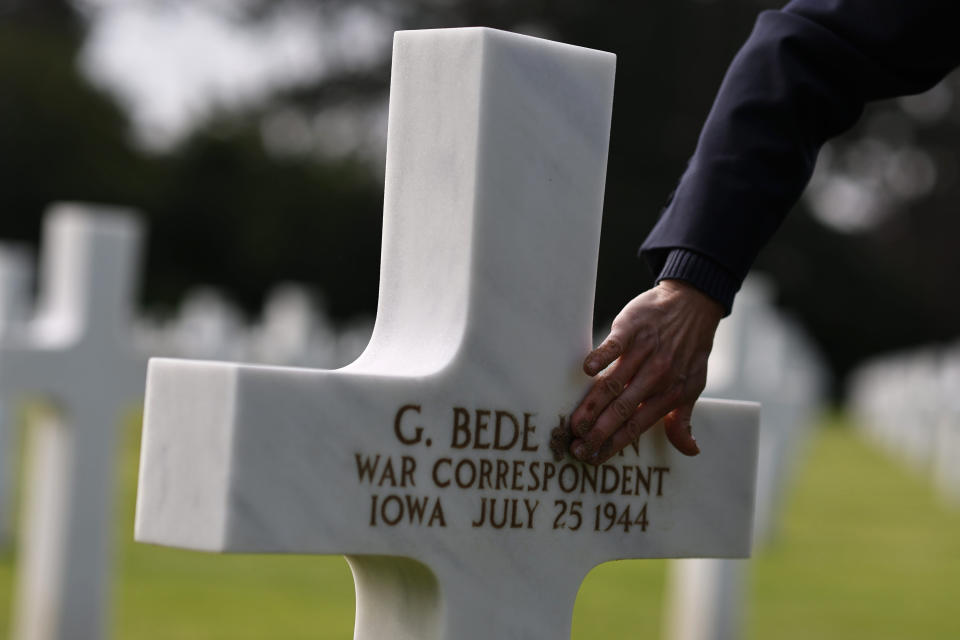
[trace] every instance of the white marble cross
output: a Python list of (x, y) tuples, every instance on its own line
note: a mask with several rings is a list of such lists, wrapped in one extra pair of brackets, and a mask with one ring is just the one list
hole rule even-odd
[(210, 551), (347, 554), (358, 589), (355, 638), (550, 639), (569, 637), (573, 603), (582, 579), (591, 568), (610, 559), (677, 556), (746, 556), (750, 548), (757, 439), (756, 404), (704, 400), (693, 417), (703, 455), (689, 459), (670, 449), (659, 427), (600, 469), (551, 455), (551, 434), (590, 386), (579, 365), (589, 345), (614, 74), (614, 55), (487, 28), (399, 32), (394, 41), (379, 308), (371, 344), (354, 364), (332, 371), (166, 360), (150, 362), (135, 534), (139, 541)]
[(136, 218), (122, 211), (76, 204), (60, 204), (46, 216), (43, 238), (40, 291), (37, 313), (19, 340), (6, 342), (0, 350), (0, 383), (7, 397), (33, 396), (53, 406), (30, 431), (26, 472), (25, 520), (18, 568), (13, 637), (19, 640), (92, 639), (104, 637), (104, 607), (112, 512), (114, 453), (122, 408), (131, 408), (142, 394), (146, 360), (135, 354), (128, 333), (142, 232)]
[[(32, 277), (31, 257), (28, 250), (20, 246), (5, 243), (0, 246), (0, 341), (11, 338), (15, 334), (23, 330), (25, 321), (30, 309), (30, 288)], [(0, 543), (7, 544), (12, 534), (12, 489), (15, 483), (12, 471), (15, 467), (14, 454), (19, 448), (14, 427), (13, 415), (4, 402), (4, 398), (0, 396)]]

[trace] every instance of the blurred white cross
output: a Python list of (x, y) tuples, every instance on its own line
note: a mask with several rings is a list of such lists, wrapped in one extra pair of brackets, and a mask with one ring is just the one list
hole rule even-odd
[(50, 407), (30, 430), (26, 474), (25, 522), (17, 573), (14, 637), (18, 640), (70, 640), (104, 638), (106, 581), (112, 524), (113, 470), (121, 410), (133, 407), (143, 391), (146, 360), (135, 353), (129, 331), (142, 231), (136, 217), (124, 211), (78, 204), (59, 204), (45, 216), (38, 309), (24, 334), (5, 342), (0, 349), (0, 384), (7, 398), (35, 397)]

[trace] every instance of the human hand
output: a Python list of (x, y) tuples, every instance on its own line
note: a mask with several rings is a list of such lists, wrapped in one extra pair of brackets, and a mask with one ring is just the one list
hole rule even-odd
[(602, 464), (663, 418), (667, 438), (677, 450), (686, 455), (697, 455), (699, 451), (690, 423), (693, 406), (706, 384), (707, 363), (716, 330), (723, 313), (721, 305), (689, 284), (678, 280), (663, 280), (656, 286), (630, 301), (614, 320), (609, 336), (585, 358), (584, 372), (597, 380), (571, 416), (570, 423), (574, 439), (570, 446), (571, 453), (580, 460), (594, 464)]

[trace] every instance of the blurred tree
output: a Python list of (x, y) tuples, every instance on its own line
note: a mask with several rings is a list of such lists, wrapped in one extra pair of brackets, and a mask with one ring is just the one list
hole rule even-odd
[(52, 199), (70, 199), (123, 202), (131, 200), (142, 183), (137, 154), (127, 145), (125, 115), (110, 98), (91, 88), (79, 75), (73, 63), (83, 35), (81, 22), (65, 1), (45, 0), (41, 2), (6, 3), (0, 11), (0, 181), (0, 231), (3, 237), (36, 239), (38, 214)]
[(279, 158), (266, 154), (257, 129), (241, 125), (226, 134), (215, 127), (199, 133), (165, 160), (163, 176), (155, 197), (143, 206), (152, 213), (152, 235), (148, 271), (148, 288), (154, 301), (171, 301), (200, 280), (224, 286), (251, 311), (259, 309), (260, 299), (279, 280), (295, 280), (315, 284), (327, 300), (330, 313), (340, 318), (373, 311), (377, 297), (382, 199), (380, 182), (367, 167), (354, 161), (326, 163), (302, 158)]

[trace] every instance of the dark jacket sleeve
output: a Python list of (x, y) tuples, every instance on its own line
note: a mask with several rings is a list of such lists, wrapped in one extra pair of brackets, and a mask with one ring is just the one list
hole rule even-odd
[(659, 220), (640, 250), (658, 278), (682, 278), (717, 299), (729, 312), (734, 295), (759, 252), (801, 194), (812, 173), (819, 150), (825, 141), (847, 130), (857, 121), (867, 101), (928, 90), (960, 62), (960, 0), (793, 0), (781, 10), (761, 12), (752, 33), (731, 64), (703, 128), (694, 155)]

